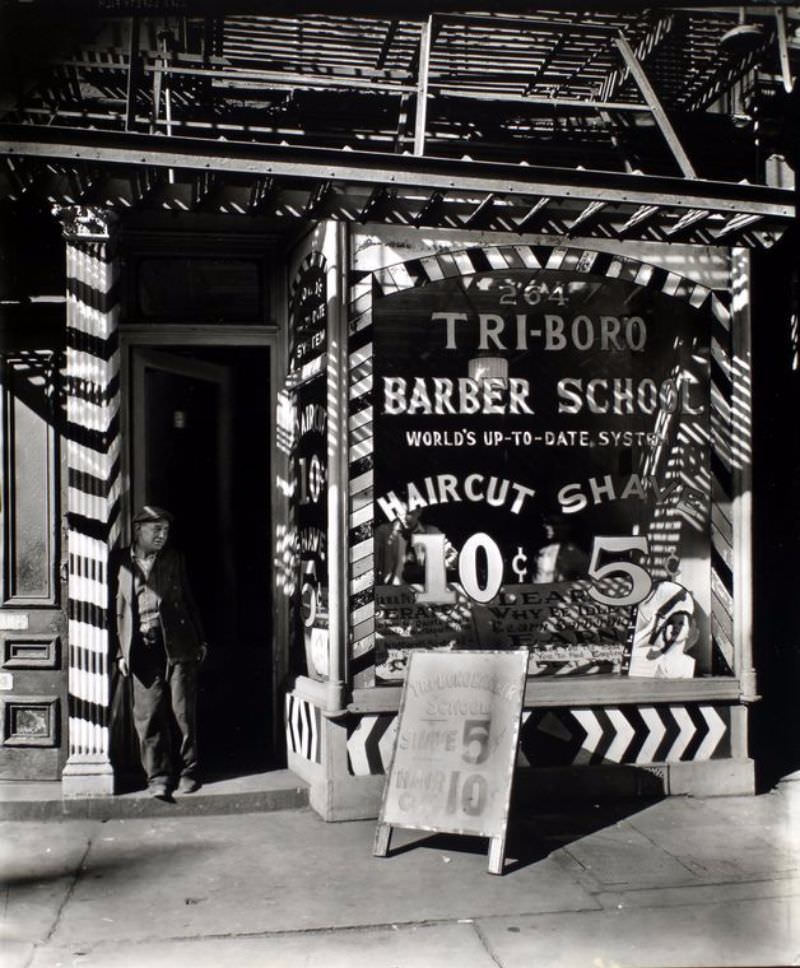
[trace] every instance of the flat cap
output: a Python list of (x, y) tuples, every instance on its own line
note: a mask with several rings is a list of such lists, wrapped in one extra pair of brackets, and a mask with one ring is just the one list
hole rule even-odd
[(162, 508), (152, 505), (144, 505), (135, 515), (132, 520), (133, 524), (160, 521), (172, 522), (173, 518), (172, 514)]

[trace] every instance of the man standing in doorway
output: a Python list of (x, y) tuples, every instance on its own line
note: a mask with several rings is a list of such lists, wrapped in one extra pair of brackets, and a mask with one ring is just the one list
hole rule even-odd
[[(111, 563), (111, 586), (117, 641), (117, 664), (122, 677), (131, 675), (134, 723), (139, 741), (141, 757), (151, 796), (168, 800), (177, 780), (178, 793), (192, 793), (199, 787), (196, 712), (198, 669), (206, 654), (207, 647), (200, 617), (189, 587), (183, 556), (173, 548), (166, 548), (172, 516), (161, 508), (146, 504), (133, 518), (134, 539), (132, 545), (114, 553)], [(173, 763), (171, 737), (174, 723), (180, 738), (179, 763)]]

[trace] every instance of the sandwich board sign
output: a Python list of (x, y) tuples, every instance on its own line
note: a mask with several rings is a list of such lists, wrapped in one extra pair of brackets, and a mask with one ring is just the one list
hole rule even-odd
[(489, 873), (502, 874), (509, 809), (529, 654), (524, 650), (512, 652), (480, 651), (412, 652), (402, 693), (394, 753), (385, 784), (373, 852), (375, 856), (387, 856), (392, 827), (489, 837)]

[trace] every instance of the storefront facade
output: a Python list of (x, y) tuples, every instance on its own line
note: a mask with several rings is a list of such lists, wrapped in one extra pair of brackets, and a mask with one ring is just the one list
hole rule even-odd
[(176, 513), (175, 541), (187, 552), (212, 643), (201, 702), (201, 738), (210, 774), (260, 772), (285, 763), (309, 785), (312, 806), (328, 820), (376, 816), (395, 734), (409, 650), (525, 650), (530, 654), (518, 762), (519, 784), (566, 795), (743, 794), (755, 790), (748, 719), (759, 694), (753, 646), (751, 251), (775, 244), (792, 220), (791, 190), (697, 180), (668, 122), (658, 121), (684, 178), (449, 160), (426, 155), (424, 110), (413, 157), (204, 139), (134, 131), (122, 136), (19, 125), (1, 132), (9, 227), (20, 234), (8, 275), (18, 299), (3, 333), (2, 778), (58, 780), (66, 796), (109, 795), (124, 788), (132, 765), (124, 693), (111, 670), (107, 569), (110, 551), (130, 539), (130, 514), (146, 500)]
[[(747, 463), (741, 455), (747, 421), (747, 253), (740, 250), (613, 246), (589, 241), (554, 246), (545, 239), (366, 227), (351, 233), (346, 251), (351, 262), (347, 379), (349, 442), (339, 487), (348, 494), (347, 585), (338, 592), (347, 609), (347, 650), (334, 661), (346, 665), (351, 696), (345, 713), (326, 705), (331, 693), (330, 657), (310, 648), (321, 638), (313, 608), (307, 610), (310, 677), (300, 677), (287, 701), (290, 764), (333, 802), (316, 802), (322, 814), (374, 816), (391, 751), (408, 649), (528, 649), (531, 655), (519, 762), (549, 784), (619, 784), (619, 792), (745, 792), (753, 790), (753, 765), (747, 754), (747, 704), (757, 698), (749, 635)], [(417, 512), (421, 565), (406, 548), (405, 577), (386, 574), (387, 542), (406, 512)], [(562, 548), (558, 574), (546, 567), (558, 544)]]

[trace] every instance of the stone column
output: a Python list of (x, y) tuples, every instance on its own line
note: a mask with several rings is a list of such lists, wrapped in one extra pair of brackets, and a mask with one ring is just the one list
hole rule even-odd
[(109, 553), (119, 536), (120, 467), (119, 321), (118, 263), (115, 253), (115, 214), (104, 209), (70, 206), (54, 211), (61, 218), (66, 245), (67, 276), (66, 445), (68, 482), (67, 514), (69, 571), (68, 612), (69, 666), (68, 680), (69, 726), (69, 757), (62, 775), (63, 796), (94, 796), (114, 793), (114, 777), (110, 759), (110, 662), (107, 620), (107, 570)]

